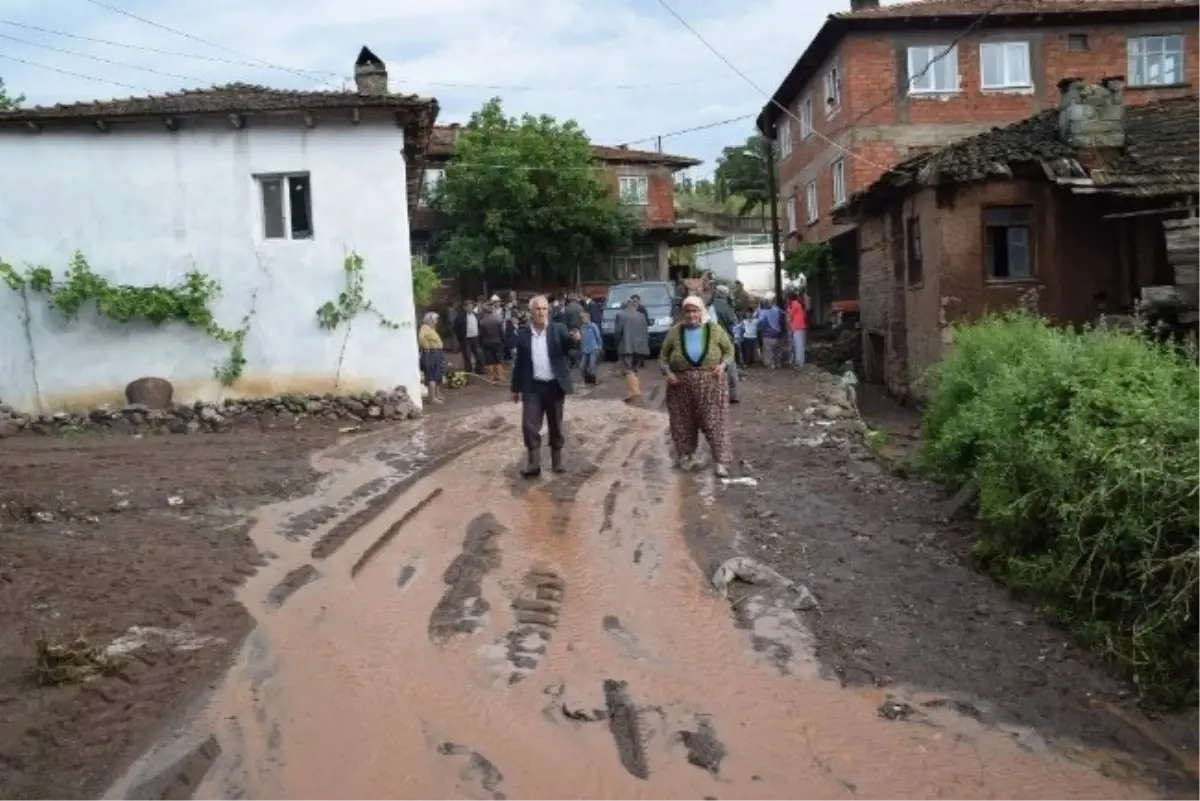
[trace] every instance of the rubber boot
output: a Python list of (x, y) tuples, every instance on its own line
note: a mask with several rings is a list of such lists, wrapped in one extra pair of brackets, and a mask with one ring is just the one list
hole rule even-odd
[(531, 449), (527, 451), (527, 458), (526, 465), (521, 469), (520, 474), (523, 478), (530, 479), (539, 477), (541, 473), (541, 453), (540, 449)]
[(631, 372), (626, 374), (626, 380), (628, 392), (625, 402), (631, 404), (636, 403), (641, 400), (642, 392), (641, 394), (640, 380), (636, 373)]
[(555, 449), (551, 448), (551, 469), (553, 473), (561, 474), (566, 472), (563, 462), (563, 452), (561, 448)]

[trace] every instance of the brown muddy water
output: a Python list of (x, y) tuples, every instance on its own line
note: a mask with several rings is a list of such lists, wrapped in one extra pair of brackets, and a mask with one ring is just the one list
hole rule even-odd
[(802, 798), (806, 797), (1129, 798), (1154, 795), (1119, 756), (1042, 740), (1033, 731), (988, 727), (956, 711), (956, 701), (918, 692), (847, 690), (821, 676), (804, 618), (819, 610), (799, 611), (764, 590), (732, 604), (713, 590), (694, 553), (698, 529), (719, 529), (721, 489), (710, 477), (671, 473), (661, 412), (600, 401), (575, 401), (567, 407), (571, 438), (567, 474), (523, 483), (515, 474), (521, 450), (515, 406), (348, 441), (316, 458), (328, 478), (317, 495), (262, 510), (252, 536), (272, 562), (244, 586), (241, 598), (259, 622), (233, 668), (213, 692), (111, 789), (108, 797), (345, 798)]

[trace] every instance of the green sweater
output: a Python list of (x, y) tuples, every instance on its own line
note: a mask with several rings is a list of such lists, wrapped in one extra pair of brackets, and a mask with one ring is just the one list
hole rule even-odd
[(703, 325), (706, 331), (704, 353), (699, 364), (693, 364), (687, 356), (683, 341), (682, 324), (676, 324), (668, 331), (660, 350), (659, 362), (664, 369), (673, 372), (680, 372), (693, 369), (713, 369), (734, 357), (734, 346), (728, 335), (720, 325), (710, 322)]

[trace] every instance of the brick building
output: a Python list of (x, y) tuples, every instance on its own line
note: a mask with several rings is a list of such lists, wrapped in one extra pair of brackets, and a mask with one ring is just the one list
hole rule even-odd
[(1061, 105), (1014, 124), (959, 141), (936, 152), (907, 159), (854, 197), (836, 214), (836, 222), (856, 223), (861, 242), (860, 306), (864, 340), (864, 365), (868, 380), (884, 383), (893, 394), (921, 396), (920, 375), (941, 358), (952, 337), (951, 323), (1022, 304), (1061, 323), (1083, 323), (1100, 315), (1128, 313), (1149, 288), (1186, 287), (1195, 303), (1196, 258), (1183, 270), (1168, 258), (1168, 241), (1178, 220), (1192, 219), (1200, 191), (1200, 140), (1197, 123), (1200, 107), (1193, 97), (1125, 107), (1121, 80), (1111, 79), (1099, 85), (1063, 80)]
[[(634, 217), (638, 231), (630, 247), (585, 270), (580, 277), (583, 284), (593, 285), (632, 280), (668, 280), (669, 248), (716, 238), (697, 233), (695, 221), (677, 218), (675, 200), (675, 172), (703, 162), (689, 157), (618, 147), (592, 145), (594, 159), (605, 166), (605, 177), (627, 211)], [(426, 167), (420, 201), (410, 215), (410, 231), (414, 252), (425, 252), (438, 226), (437, 213), (428, 207), (429, 189), (439, 181), (444, 167), (454, 156), (459, 125), (435, 126), (425, 158)]]
[(790, 247), (799, 242), (830, 242), (846, 269), (834, 295), (852, 298), (857, 286), (857, 245), (853, 222), (836, 223), (833, 211), (899, 161), (1057, 106), (1059, 80), (1074, 75), (1093, 81), (1112, 75), (1127, 75), (1126, 103), (1133, 105), (1181, 95), (1195, 96), (1198, 82), (1197, 39), (1199, 0), (948, 0), (924, 0), (881, 6), (877, 0), (851, 0), (849, 11), (830, 16), (773, 95), (758, 119), (759, 130), (776, 141), (783, 234)]

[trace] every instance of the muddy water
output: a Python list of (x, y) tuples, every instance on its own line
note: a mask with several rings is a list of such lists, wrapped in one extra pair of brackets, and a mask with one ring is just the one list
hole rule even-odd
[[(1119, 762), (1105, 754), (1047, 746), (1033, 732), (988, 728), (954, 711), (956, 703), (915, 693), (888, 701), (881, 692), (846, 690), (820, 676), (804, 619), (808, 615), (763, 592), (742, 600), (739, 626), (728, 601), (714, 593), (685, 543), (685, 528), (720, 506), (720, 489), (707, 478), (678, 477), (669, 471), (661, 413), (584, 400), (571, 406), (572, 449), (568, 474), (525, 484), (514, 476), (520, 447), (513, 407), (406, 435), (396, 433), (335, 448), (318, 461), (331, 475), (319, 496), (265, 510), (253, 534), (258, 547), (279, 557), (244, 587), (243, 599), (259, 623), (233, 669), (202, 708), (113, 788), (112, 797), (186, 791), (198, 797), (455, 798), (586, 797), (592, 798), (1003, 797), (1145, 797), (1154, 793), (1130, 779), (1111, 778)], [(348, 517), (363, 523), (340, 542), (329, 533)]]

